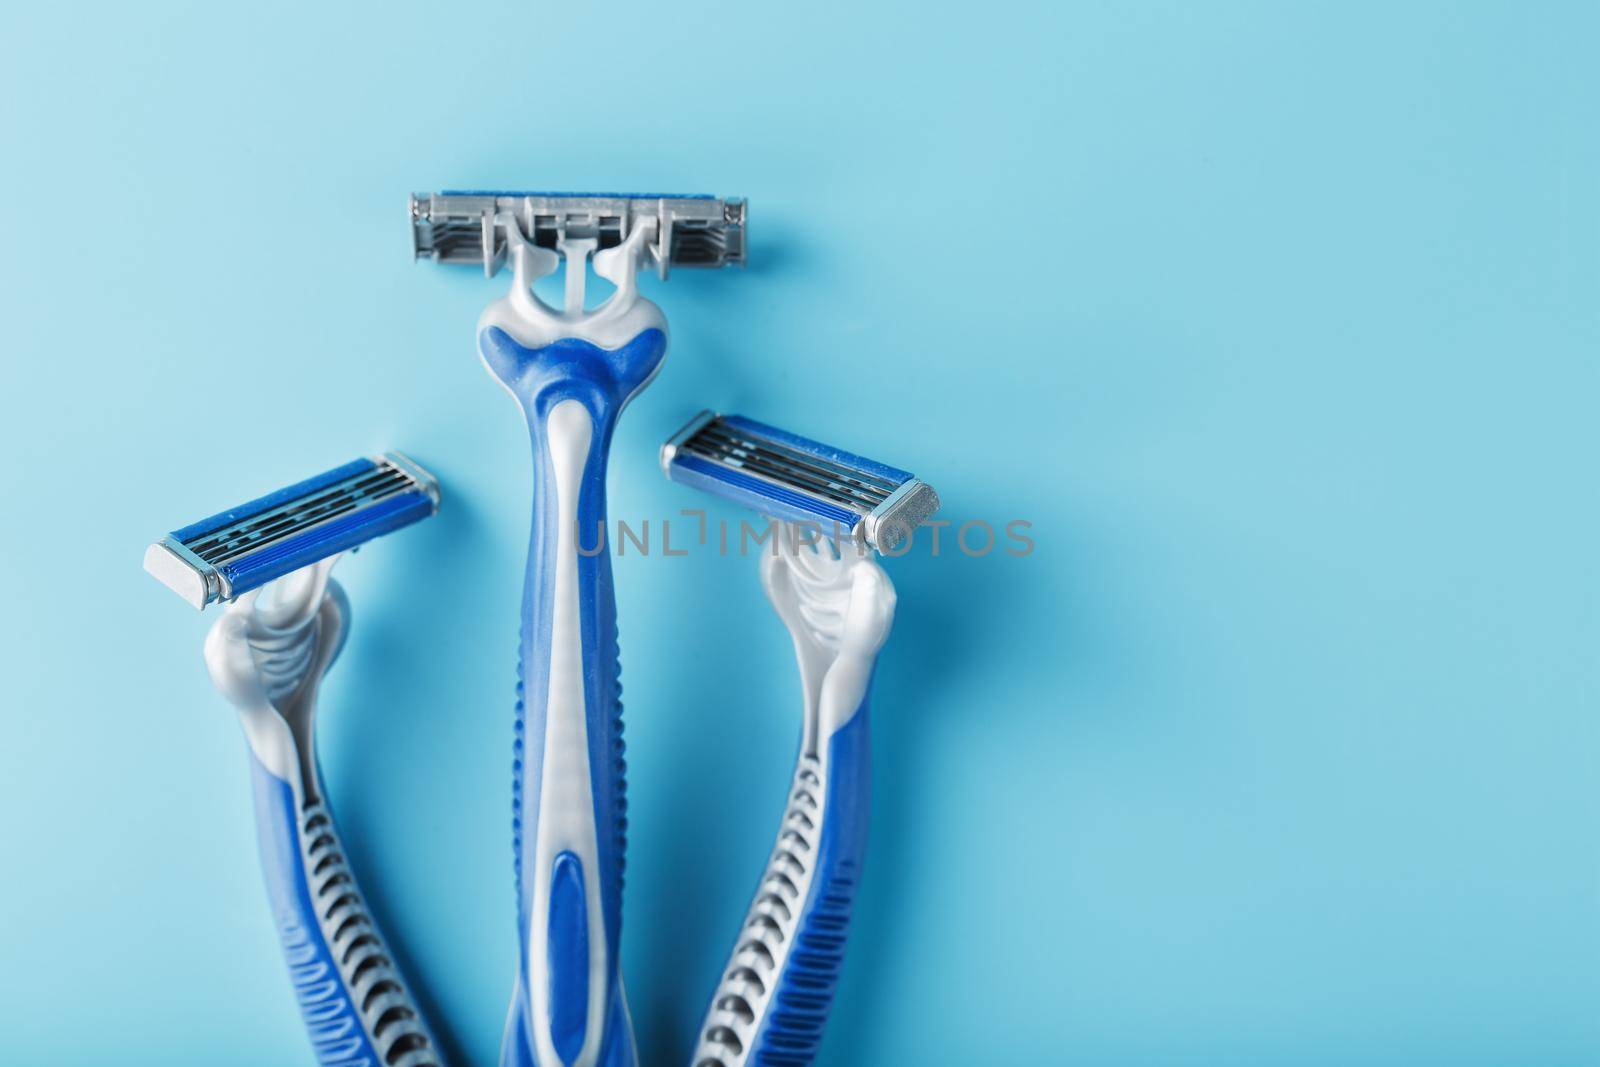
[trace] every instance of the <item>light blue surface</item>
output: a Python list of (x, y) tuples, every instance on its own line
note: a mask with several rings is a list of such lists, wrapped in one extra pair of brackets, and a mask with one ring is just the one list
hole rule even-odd
[[(613, 454), (614, 513), (654, 518), (703, 501), (660, 477), (654, 451), (699, 406), (741, 412), (918, 472), (940, 489), (948, 518), (1033, 521), (1032, 556), (896, 560), (901, 614), (874, 689), (875, 808), (867, 878), (824, 1060), (829, 1067), (987, 1064), (1589, 1064), (1600, 1062), (1600, 617), (1597, 612), (1600, 295), (1600, 15), (1589, 4), (1067, 4), (932, 5), (29, 5), (0, 19), (4, 235), (0, 264), (4, 735), (0, 747), (0, 1028), (8, 1064), (275, 1067), (310, 1062), (260, 885), (244, 744), (199, 661), (206, 624), (138, 569), (144, 543), (176, 525), (366, 451), (401, 447), (441, 476), (443, 512), (340, 565), (355, 608), (352, 642), (325, 690), (323, 760), (354, 865), (461, 1064), (492, 1064), (516, 960), (508, 836), (511, 685), (530, 488), (523, 420), (476, 361), (473, 324), (504, 281), (408, 262), (405, 194), (450, 186), (669, 188), (749, 196), (751, 268), (644, 283), (669, 311), (674, 341), (662, 376), (623, 417)], [(623, 969), (647, 1066), (681, 1064), (781, 809), (798, 713), (788, 638), (761, 598), (753, 560), (639, 557), (617, 559), (631, 775)]]

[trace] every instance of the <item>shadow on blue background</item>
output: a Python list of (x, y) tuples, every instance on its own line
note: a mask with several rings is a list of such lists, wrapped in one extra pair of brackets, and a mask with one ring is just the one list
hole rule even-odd
[[(0, 487), (6, 499), (0, 835), (0, 1026), (14, 1064), (272, 1065), (308, 1059), (259, 883), (241, 739), (199, 662), (205, 625), (138, 569), (144, 543), (178, 524), (362, 453), (397, 446), (436, 470), (448, 494), (441, 516), (340, 564), (356, 627), (324, 698), (322, 756), (353, 861), (460, 1064), (493, 1064), (515, 956), (508, 830), (512, 684), (530, 466), (521, 419), (476, 363), (472, 325), (505, 281), (408, 261), (405, 194), (450, 186), (681, 188), (750, 197), (751, 268), (647, 283), (674, 330), (664, 374), (624, 416), (613, 452), (613, 514), (637, 521), (701, 504), (659, 476), (655, 447), (700, 406), (742, 412), (914, 469), (938, 486), (952, 520), (1032, 521), (1032, 555), (892, 560), (901, 608), (875, 691), (876, 802), (865, 885), (825, 1064), (1592, 1064), (1600, 1061), (1597, 770), (1595, 400), (1600, 394), (1600, 163), (1594, 5), (1015, 3), (985, 6), (512, 5), (37, 5), (0, 16), (6, 234), (0, 262)], [(787, 637), (762, 600), (753, 559), (617, 559), (632, 782), (623, 964), (647, 1065), (682, 1063), (782, 808), (799, 701)]]

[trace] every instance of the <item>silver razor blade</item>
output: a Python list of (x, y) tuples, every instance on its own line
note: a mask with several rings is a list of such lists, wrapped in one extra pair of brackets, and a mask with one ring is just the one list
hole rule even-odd
[(199, 610), (214, 602), (230, 600), (285, 575), (435, 514), (441, 497), (435, 477), (398, 452), (359, 459), (182, 528), (151, 544), (146, 552), (143, 568)]
[(880, 553), (894, 549), (941, 506), (934, 488), (906, 471), (742, 417), (705, 411), (698, 415), (662, 446), (661, 465), (667, 478), (727, 498), (773, 518), (809, 524), (861, 538)]
[(497, 220), (513, 218), (527, 242), (555, 251), (568, 239), (594, 239), (598, 251), (619, 245), (642, 222), (654, 220), (658, 228), (650, 248), (661, 277), (665, 278), (670, 267), (720, 267), (745, 263), (746, 203), (741, 199), (695, 195), (448, 191), (436, 194), (413, 194), (410, 201), (414, 256), (442, 263), (481, 264), (487, 276), (493, 276), (505, 262), (508, 244)]

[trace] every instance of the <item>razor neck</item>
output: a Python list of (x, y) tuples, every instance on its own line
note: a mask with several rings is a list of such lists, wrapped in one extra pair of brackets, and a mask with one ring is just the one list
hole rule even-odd
[(810, 537), (795, 524), (784, 523), (771, 553), (762, 555), (761, 578), (770, 603), (791, 634), (805, 698), (802, 753), (822, 759), (828, 740), (864, 708), (879, 652), (892, 627), (896, 604), (895, 592), (884, 570), (872, 559), (856, 554), (852, 546)]
[(341, 650), (349, 629), (349, 603), (338, 584), (327, 581), (325, 565), (320, 564), (311, 611), (286, 626), (273, 626), (288, 616), (267, 617), (254, 606), (254, 596), (232, 604), (206, 637), (205, 658), (215, 687), (237, 710), (245, 736), (255, 758), (268, 771), (291, 786), (302, 805), (320, 801), (323, 792), (313, 743), (315, 719), (320, 683)]
[[(505, 232), (514, 274), (507, 294), (487, 307), (479, 322), (480, 334), (492, 328), (501, 329), (531, 351), (563, 339), (583, 340), (601, 349), (617, 349), (651, 329), (665, 333), (666, 321), (659, 307), (638, 292), (637, 269), (650, 254), (650, 243), (657, 229), (654, 221), (639, 226), (618, 246), (599, 252), (594, 238), (562, 238), (555, 252), (528, 242), (514, 217), (502, 213), (494, 223)], [(565, 262), (564, 306), (558, 310), (545, 303), (533, 290), (534, 281), (554, 273)], [(593, 309), (586, 307), (588, 273), (591, 257), (596, 275), (612, 283), (614, 292)]]

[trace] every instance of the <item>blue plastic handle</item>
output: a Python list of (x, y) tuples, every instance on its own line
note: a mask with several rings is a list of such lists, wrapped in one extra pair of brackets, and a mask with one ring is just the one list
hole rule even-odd
[[(268, 771), (252, 753), (251, 761), (260, 852), (272, 913), (278, 929), (295, 994), (320, 1065), (382, 1062), (363, 1029), (353, 992), (343, 982), (333, 952), (321, 928), (321, 920), (306, 866), (305, 822), (301, 819), (292, 786)], [(323, 826), (315, 825), (308, 832), (316, 836)]]
[(501, 1053), (501, 1067), (564, 1067), (584, 1061), (602, 1067), (633, 1067), (636, 1057), (616, 959), (620, 940), (626, 804), (615, 602), (608, 548), (604, 542), (607, 453), (617, 418), (626, 401), (648, 381), (665, 355), (666, 334), (652, 327), (615, 350), (572, 337), (527, 349), (499, 327), (489, 327), (478, 338), (485, 363), (521, 404), (529, 427), (534, 459), (533, 513), (523, 608), (513, 768), (513, 844), (518, 893), (519, 971)]
[(267, 890), (295, 994), (319, 1065), (332, 1067), (442, 1067), (443, 1061), (426, 1025), (406, 989), (350, 871), (332, 814), (322, 800), (320, 776), (314, 771), (310, 790), (273, 775), (252, 752), (250, 756), (260, 852)]
[(816, 852), (816, 867), (792, 946), (779, 973), (770, 1007), (757, 1033), (750, 1062), (760, 1064), (771, 1058), (797, 1066), (814, 1058), (842, 969), (853, 906), (864, 864), (870, 809), (870, 739), (868, 707), (865, 701), (858, 713), (831, 738), (823, 814)]
[(864, 696), (857, 712), (826, 741), (826, 760), (802, 751), (796, 765), (790, 793), (773, 852), (711, 1002), (692, 1061), (695, 1067), (742, 1067), (771, 1064), (802, 1067), (814, 1061), (843, 965), (853, 906), (864, 864), (870, 808), (870, 746), (869, 697)]

